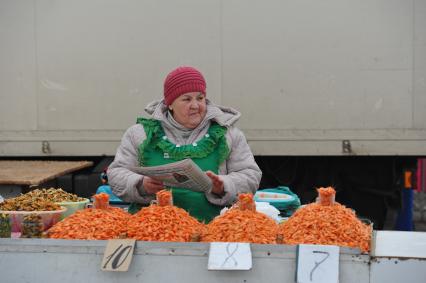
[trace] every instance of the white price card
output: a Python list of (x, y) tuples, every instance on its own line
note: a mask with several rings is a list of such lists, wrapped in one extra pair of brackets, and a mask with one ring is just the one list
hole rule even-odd
[(127, 271), (132, 260), (135, 243), (135, 239), (116, 239), (114, 240), (109, 240), (105, 249), (104, 256), (102, 261), (101, 270), (106, 271)]
[(339, 276), (339, 246), (323, 245), (304, 245), (298, 245), (297, 252), (297, 262), (296, 279), (297, 283), (337, 283)]
[(250, 244), (248, 243), (226, 242), (212, 242), (210, 244), (208, 264), (208, 270), (250, 270), (252, 267), (252, 258)]

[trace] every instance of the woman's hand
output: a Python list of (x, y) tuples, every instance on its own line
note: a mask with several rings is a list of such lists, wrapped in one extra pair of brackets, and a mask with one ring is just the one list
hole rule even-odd
[(208, 177), (212, 180), (212, 188), (211, 192), (217, 195), (222, 196), (224, 195), (224, 185), (223, 181), (219, 176), (214, 173), (210, 171), (207, 171), (206, 173)]
[(164, 184), (160, 181), (154, 179), (147, 176), (144, 176), (143, 181), (143, 188), (147, 194), (154, 194), (159, 191), (163, 189), (164, 189)]

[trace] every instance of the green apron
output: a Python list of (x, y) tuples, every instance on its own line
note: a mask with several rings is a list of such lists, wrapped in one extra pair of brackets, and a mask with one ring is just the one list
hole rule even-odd
[[(212, 123), (206, 135), (200, 140), (195, 143), (187, 145), (176, 145), (170, 142), (166, 136), (159, 120), (139, 118), (137, 122), (143, 125), (147, 137), (143, 143), (139, 146), (139, 162), (141, 166), (153, 166), (162, 165), (190, 158), (204, 171), (209, 170), (217, 174), (220, 164), (227, 158), (229, 151), (225, 136), (226, 132), (226, 128), (221, 126), (216, 123)], [(222, 207), (209, 203), (204, 193), (191, 191), (183, 188), (178, 188), (172, 187), (173, 204), (178, 207), (185, 209), (188, 213), (202, 222), (208, 223), (219, 214)], [(141, 204), (131, 204), (129, 208), (129, 213), (135, 213), (141, 208)]]

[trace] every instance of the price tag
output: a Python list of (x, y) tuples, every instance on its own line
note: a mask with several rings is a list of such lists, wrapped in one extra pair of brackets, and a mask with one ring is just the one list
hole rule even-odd
[(298, 245), (297, 252), (297, 260), (296, 281), (299, 283), (337, 283), (339, 275), (339, 246), (321, 245)]
[(109, 240), (105, 249), (104, 256), (102, 261), (101, 270), (106, 271), (127, 271), (132, 260), (135, 243), (135, 239), (118, 239), (116, 240)]
[(208, 270), (250, 270), (252, 267), (252, 258), (250, 244), (248, 243), (222, 242), (212, 242), (210, 244), (208, 264)]

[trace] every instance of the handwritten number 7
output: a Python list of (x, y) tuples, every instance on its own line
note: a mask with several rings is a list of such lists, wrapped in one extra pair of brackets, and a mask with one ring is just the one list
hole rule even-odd
[(313, 273), (318, 267), (321, 264), (330, 256), (329, 252), (321, 251), (313, 251), (314, 255), (315, 253), (324, 254), (325, 254), (325, 256), (321, 261), (317, 262), (315, 262), (315, 265), (313, 269), (311, 270), (310, 275), (310, 281), (312, 281)]

